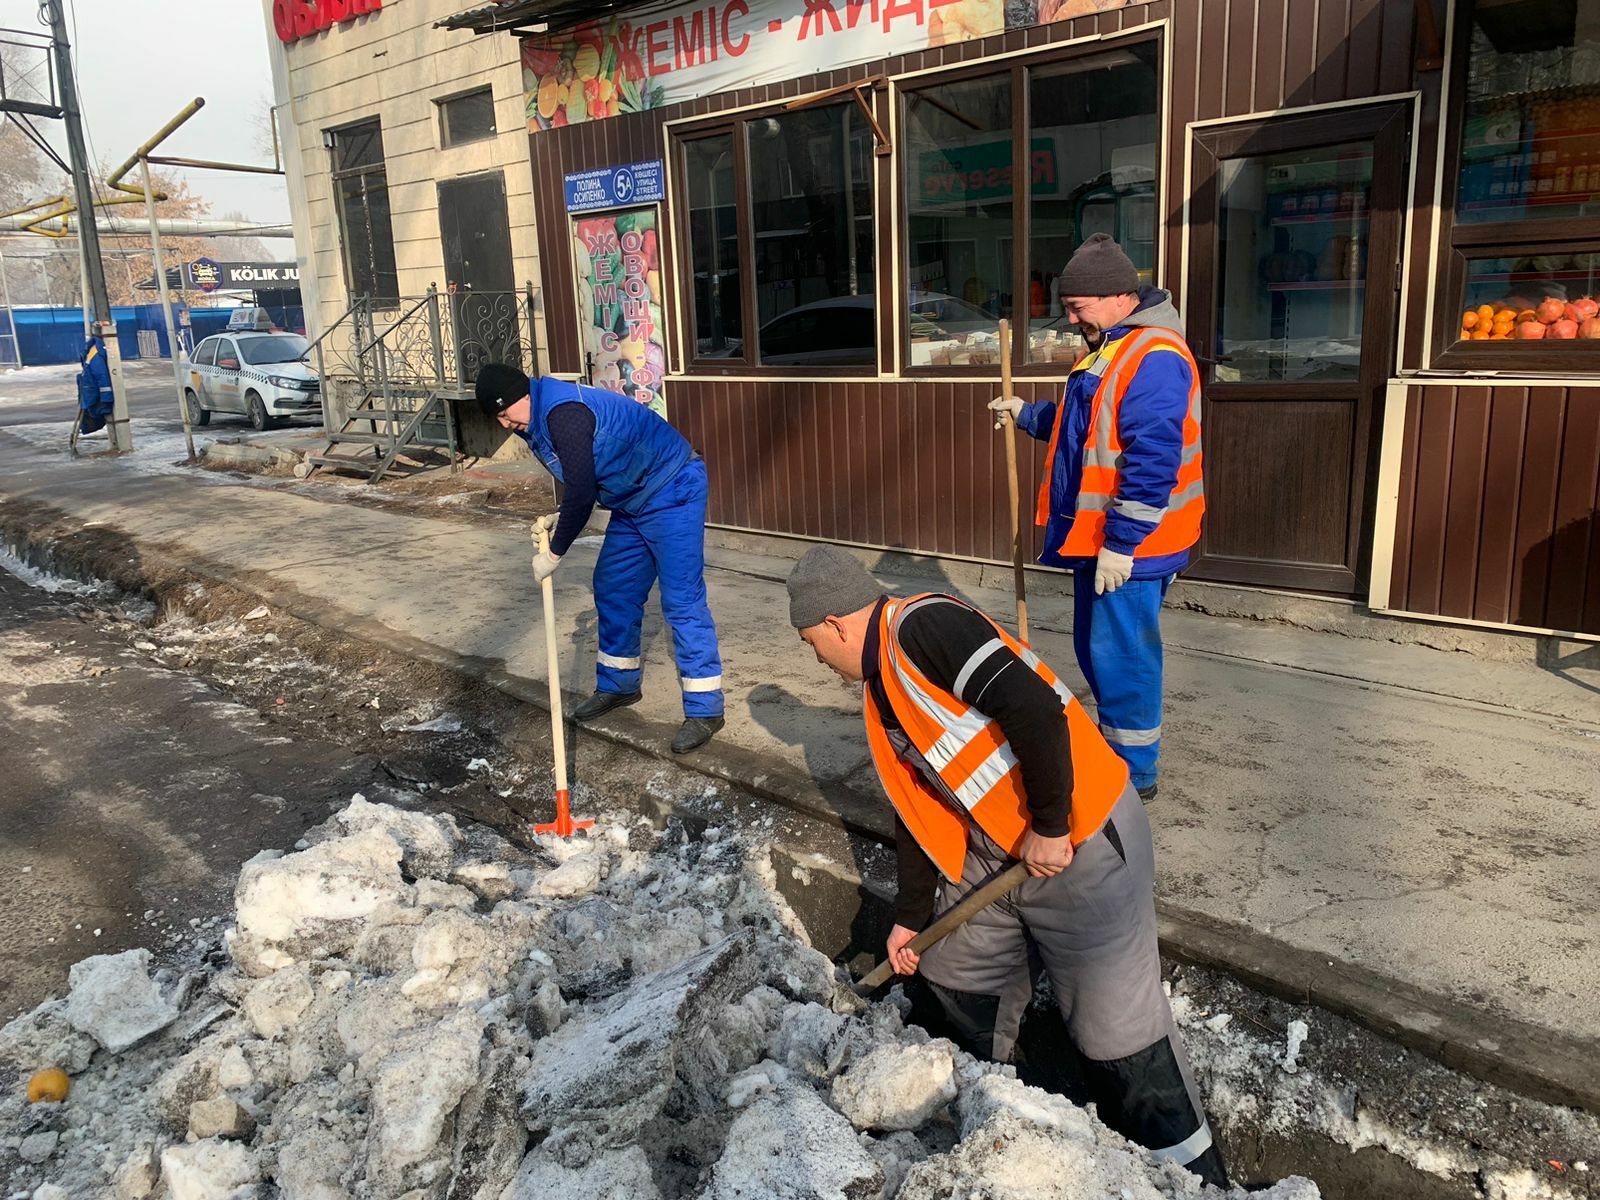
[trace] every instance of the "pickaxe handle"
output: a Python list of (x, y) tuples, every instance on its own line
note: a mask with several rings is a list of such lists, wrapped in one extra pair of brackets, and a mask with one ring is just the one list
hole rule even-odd
[[(963, 898), (912, 939), (908, 948), (918, 955), (964, 924), (979, 912), (1001, 899), (1030, 877), (1026, 865), (1019, 860)], [(892, 961), (885, 959), (856, 985), (859, 994), (867, 995), (888, 981), (894, 973)]]

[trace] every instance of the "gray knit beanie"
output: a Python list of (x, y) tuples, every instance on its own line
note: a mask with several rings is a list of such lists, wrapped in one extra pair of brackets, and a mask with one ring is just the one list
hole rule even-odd
[(809, 550), (796, 564), (787, 580), (791, 622), (796, 629), (804, 629), (820, 624), (829, 616), (843, 616), (857, 611), (874, 603), (885, 593), (859, 560), (844, 550), (830, 545), (819, 545)]
[(1064, 296), (1106, 296), (1139, 292), (1138, 274), (1131, 260), (1110, 235), (1102, 232), (1094, 234), (1083, 242), (1071, 257), (1059, 276), (1059, 295)]

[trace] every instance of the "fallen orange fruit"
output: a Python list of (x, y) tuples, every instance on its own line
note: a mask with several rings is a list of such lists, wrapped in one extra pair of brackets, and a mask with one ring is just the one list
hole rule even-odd
[(66, 1099), (70, 1088), (70, 1079), (62, 1069), (52, 1067), (38, 1071), (29, 1080), (27, 1087), (27, 1099), (29, 1103), (52, 1102), (61, 1102)]

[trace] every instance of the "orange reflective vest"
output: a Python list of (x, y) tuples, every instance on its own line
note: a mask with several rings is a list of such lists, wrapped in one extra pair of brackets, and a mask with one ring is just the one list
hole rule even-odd
[[(870, 690), (863, 704), (869, 744), (883, 787), (903, 822), (939, 870), (951, 881), (959, 881), (967, 849), (968, 821), (974, 821), (996, 844), (1015, 855), (1030, 822), (1019, 766), (998, 723), (926, 678), (902, 651), (898, 641), (899, 622), (914, 608), (927, 600), (950, 601), (951, 597), (926, 595), (885, 603), (878, 628), (880, 678), (893, 712), (913, 747), (935, 771), (960, 808), (930, 787), (916, 768), (898, 756)], [(1112, 749), (1074, 696), (1042, 660), (991, 620), (996, 638), (974, 654), (970, 667), (1003, 645), (1013, 651), (1059, 695), (1068, 728), (1074, 782), (1068, 833), (1075, 847), (1099, 831), (1129, 781), (1128, 766)]]
[[(1103, 546), (1107, 512), (1114, 508), (1140, 520), (1158, 522), (1157, 527), (1134, 551), (1135, 558), (1170, 555), (1188, 549), (1198, 540), (1205, 507), (1202, 468), (1199, 371), (1187, 346), (1175, 330), (1142, 327), (1082, 358), (1071, 373), (1087, 372), (1100, 377), (1093, 398), (1082, 457), (1082, 472), (1072, 523), (1057, 553), (1069, 557), (1095, 557)], [(1179, 353), (1190, 368), (1191, 380), (1188, 408), (1184, 421), (1180, 468), (1166, 507), (1158, 509), (1118, 497), (1118, 476), (1123, 454), (1118, 421), (1122, 401), (1142, 361), (1151, 353)], [(1063, 420), (1067, 407), (1065, 391), (1057, 408), (1046, 460), (1048, 466), (1038, 494), (1035, 519), (1038, 526), (1046, 526), (1050, 513), (1050, 472), (1054, 467)]]

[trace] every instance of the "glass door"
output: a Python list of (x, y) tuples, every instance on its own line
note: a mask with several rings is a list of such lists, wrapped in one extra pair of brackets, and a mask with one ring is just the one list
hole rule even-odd
[(1355, 595), (1364, 587), (1376, 421), (1393, 360), (1407, 112), (1398, 105), (1204, 130), (1196, 134), (1189, 305), (1192, 342), (1205, 378), (1204, 437), (1207, 513), (1200, 553), (1190, 573), (1201, 578)]

